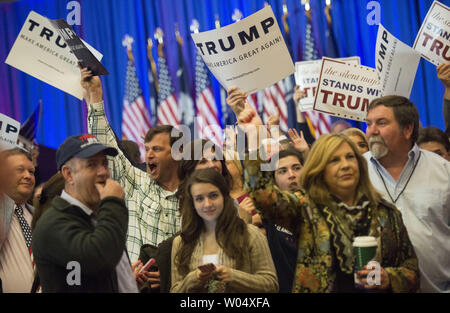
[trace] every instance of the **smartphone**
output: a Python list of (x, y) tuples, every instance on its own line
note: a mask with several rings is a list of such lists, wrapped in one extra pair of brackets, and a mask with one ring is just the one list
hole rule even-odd
[(148, 271), (150, 268), (156, 261), (154, 258), (152, 258), (140, 269), (139, 273), (143, 272), (144, 271)]
[(214, 264), (212, 263), (207, 263), (209, 264), (204, 264), (197, 267), (201, 270), (201, 271), (205, 273), (214, 271), (216, 268)]

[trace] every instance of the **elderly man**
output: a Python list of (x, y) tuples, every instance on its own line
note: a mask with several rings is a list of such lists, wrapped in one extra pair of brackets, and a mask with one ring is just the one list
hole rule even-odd
[(110, 178), (106, 155), (113, 156), (117, 155), (117, 149), (103, 145), (92, 135), (82, 135), (67, 138), (57, 151), (57, 165), (65, 180), (65, 187), (60, 197), (56, 197), (49, 208), (37, 222), (33, 235), (34, 256), (43, 292), (138, 292), (137, 287), (125, 247), (128, 219), (128, 213), (124, 200), (124, 192), (120, 184)]
[(401, 210), (404, 223), (419, 260), (421, 287), (421, 292), (450, 292), (450, 182), (450, 163), (434, 153), (420, 149), (415, 143), (418, 137), (419, 125), (419, 117), (416, 107), (408, 99), (398, 96), (387, 96), (375, 100), (369, 105), (367, 119), (367, 135), (370, 151), (364, 154), (368, 162), (370, 178), (373, 184), (381, 193), (385, 199), (393, 203)]
[[(151, 128), (144, 138), (146, 153), (147, 172), (143, 172), (132, 164), (125, 156), (119, 148), (119, 155), (110, 159), (113, 178), (120, 182), (126, 193), (126, 202), (129, 212), (129, 220), (127, 246), (131, 261), (135, 262), (139, 257), (141, 246), (148, 244), (156, 246), (166, 239), (171, 237), (180, 230), (180, 216), (178, 208), (178, 200), (176, 194), (179, 183), (178, 171), (178, 162), (172, 158), (172, 146), (180, 137), (171, 136), (173, 127), (169, 125), (161, 125)], [(88, 120), (89, 132), (96, 136), (102, 143), (118, 148), (117, 139), (105, 115), (101, 82), (98, 76), (93, 76), (87, 68), (81, 70), (82, 79), (81, 83), (85, 91), (85, 98), (88, 105)]]
[(31, 230), (30, 226), (32, 219), (34, 208), (26, 203), (33, 193), (35, 182), (34, 172), (35, 168), (30, 154), (19, 148), (16, 148), (2, 152), (2, 162), (5, 166), (2, 170), (2, 187), (5, 193), (0, 200), (0, 276), (2, 280), (3, 292), (13, 292), (28, 293), (31, 291), (34, 278), (34, 271), (32, 262), (31, 235)]

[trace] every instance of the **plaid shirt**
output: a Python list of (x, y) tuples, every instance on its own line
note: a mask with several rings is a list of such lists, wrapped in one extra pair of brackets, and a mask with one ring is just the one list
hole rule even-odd
[(88, 120), (89, 133), (95, 135), (98, 139), (102, 143), (116, 148), (120, 153), (115, 158), (109, 157), (109, 165), (111, 173), (111, 177), (119, 182), (124, 189), (125, 193), (125, 199), (129, 212), (129, 216), (127, 240), (127, 247), (131, 262), (137, 261), (140, 253), (140, 249), (143, 244), (150, 244), (156, 246), (166, 239), (171, 237), (182, 228), (178, 208), (178, 200), (173, 192), (162, 189), (155, 181), (150, 178), (149, 174), (133, 166), (118, 147), (115, 135), (109, 124), (105, 115), (104, 106), (103, 102), (89, 105)]

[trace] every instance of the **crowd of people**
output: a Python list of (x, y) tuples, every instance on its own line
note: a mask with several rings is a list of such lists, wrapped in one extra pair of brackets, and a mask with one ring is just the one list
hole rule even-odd
[[(239, 151), (233, 139), (221, 148), (202, 138), (177, 146), (183, 135), (172, 126), (162, 125), (151, 128), (145, 137), (145, 163), (141, 165), (134, 142), (118, 140), (105, 114), (101, 81), (86, 68), (81, 69), (81, 81), (88, 110), (88, 133), (69, 137), (58, 148), (56, 156), (58, 173), (35, 189), (35, 169), (30, 153), (20, 148), (0, 151), (0, 285), (2, 292), (91, 292), (150, 293), (181, 292), (227, 293), (380, 292), (450, 292), (450, 126), (450, 64), (437, 67), (437, 75), (445, 87), (443, 110), (446, 132), (434, 127), (421, 128), (416, 106), (405, 97), (385, 96), (372, 101), (368, 108), (366, 134), (342, 120), (333, 125), (332, 131), (309, 144), (302, 112), (297, 110), (298, 129), (291, 129), (284, 135), (277, 131), (277, 118), (273, 117), (266, 126), (246, 100), (248, 95), (237, 87), (228, 90), (227, 102), (236, 116), (238, 129), (245, 137), (245, 151)], [(375, 239), (376, 250), (362, 268), (357, 268), (355, 240), (362, 237)], [(294, 93), (295, 103), (306, 94), (297, 86)], [(236, 138), (237, 134), (231, 130), (226, 136)]]

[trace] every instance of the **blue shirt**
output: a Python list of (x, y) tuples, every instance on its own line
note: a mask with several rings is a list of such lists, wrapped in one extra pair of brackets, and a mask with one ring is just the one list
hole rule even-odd
[(420, 149), (415, 145), (408, 153), (408, 159), (397, 182), (389, 173), (373, 156), (370, 151), (364, 154), (368, 164), (370, 180), (374, 186), (382, 195), (384, 199), (395, 204), (402, 214), (403, 221), (405, 225), (419, 261), (421, 288), (421, 292), (450, 292), (450, 162), (434, 153)]

